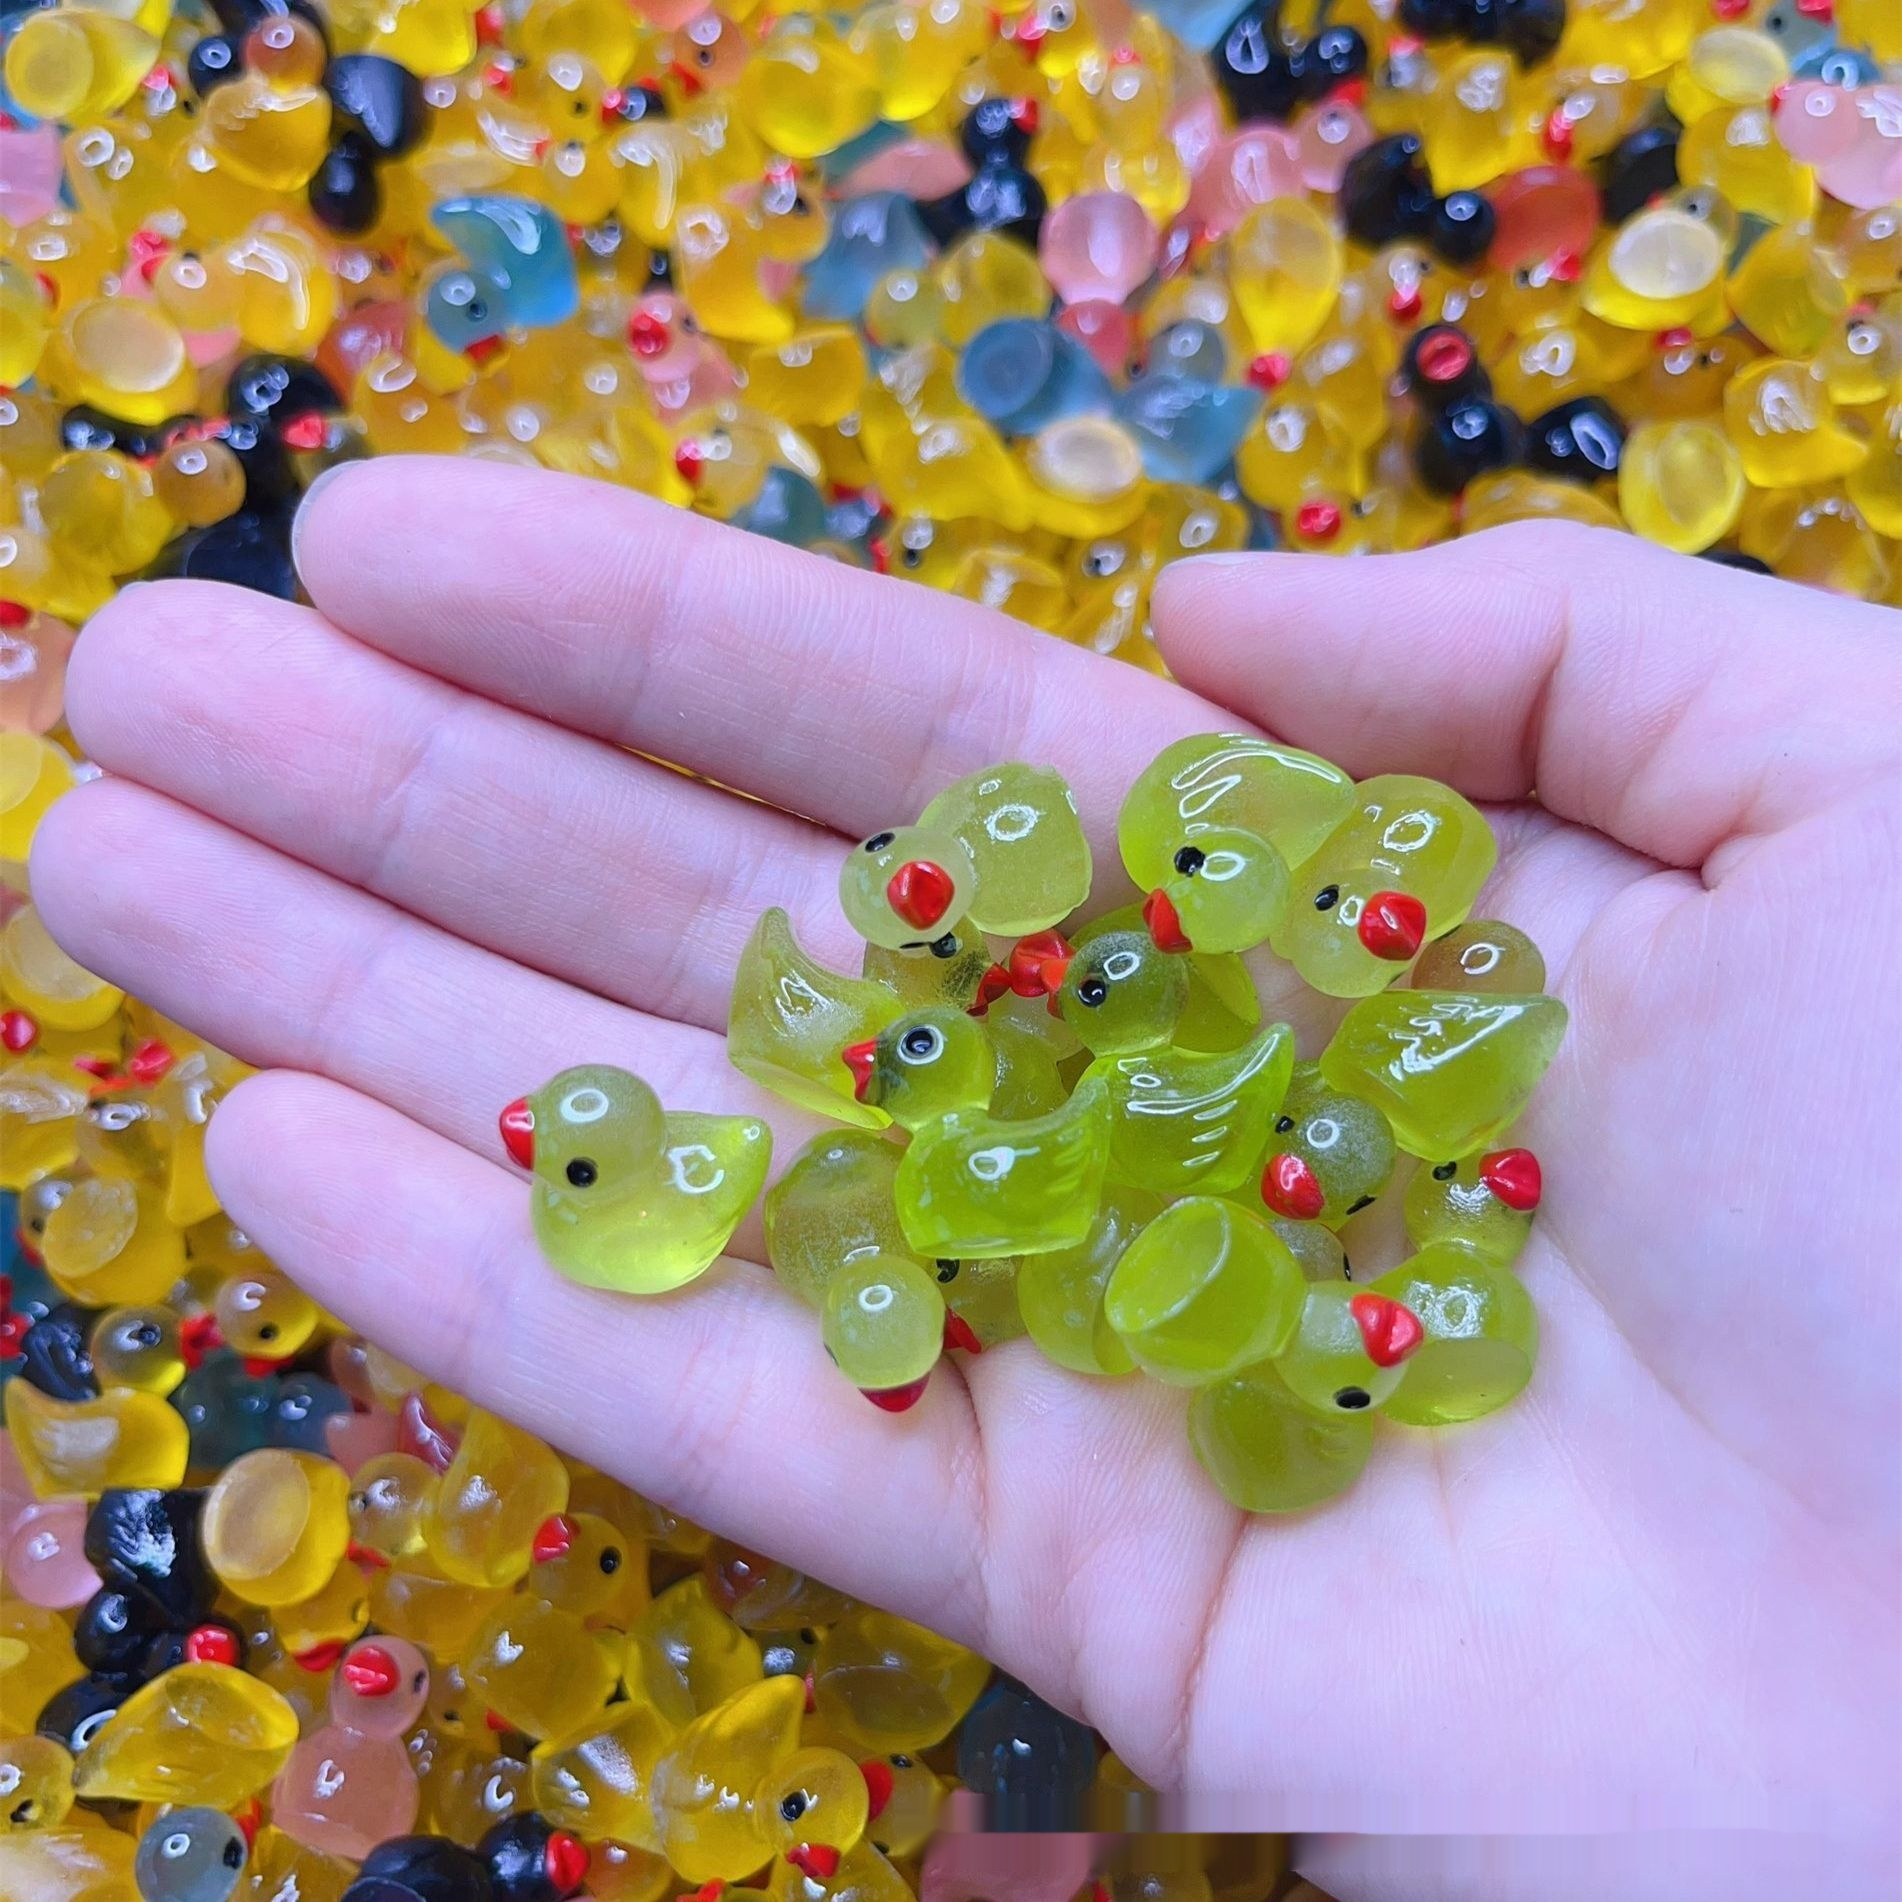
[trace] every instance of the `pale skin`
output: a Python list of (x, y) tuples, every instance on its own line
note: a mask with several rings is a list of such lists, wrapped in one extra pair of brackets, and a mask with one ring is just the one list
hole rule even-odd
[[(75, 957), (266, 1072), (237, 1089), (211, 1125), (211, 1171), (232, 1215), (328, 1308), (414, 1365), (715, 1530), (969, 1643), (1095, 1726), (1140, 1775), (1226, 1804), (1229, 1825), (1356, 1830), (1582, 1830), (1729, 1825), (1842, 1834), (1845, 1884), (1894, 1810), (1902, 1505), (1897, 1289), (1898, 809), (1902, 786), (1902, 629), (1894, 615), (1560, 524), (1512, 527), (1411, 557), (1226, 557), (1172, 569), (1153, 606), (1172, 685), (942, 596), (793, 553), (609, 488), (496, 465), (389, 461), (348, 470), (306, 505), (296, 552), (311, 607), (175, 582), (121, 596), (82, 635), (69, 677), (72, 730), (106, 772), (47, 817), (30, 868), (43, 915)], [(646, 1302), (571, 1287), (535, 1253), (525, 1183), (498, 1148), (496, 1110), (571, 1062), (614, 1061), (642, 1073), (671, 1107), (767, 1114), (783, 1165), (814, 1128), (729, 1068), (720, 1042), (734, 960), (759, 909), (780, 903), (819, 956), (851, 960), (834, 885), (849, 840), (910, 817), (949, 779), (1006, 758), (1048, 762), (1069, 776), (1104, 868), (1121, 791), (1167, 740), (1245, 724), (1369, 773), (1441, 776), (1498, 811), (1502, 863), (1479, 908), (1531, 931), (1573, 1016), (1569, 1039), (1515, 1136), (1542, 1157), (1547, 1197), (1521, 1268), (1545, 1334), (1533, 1388), (1498, 1417), (1437, 1436), (1388, 1430), (1352, 1493), (1296, 1520), (1245, 1519), (1221, 1502), (1186, 1449), (1179, 1391), (1064, 1373), (1023, 1341), (941, 1368), (912, 1414), (874, 1411), (828, 1367), (812, 1313), (775, 1287), (754, 1227), (701, 1283)], [(720, 779), (752, 802), (661, 768), (635, 751)]]

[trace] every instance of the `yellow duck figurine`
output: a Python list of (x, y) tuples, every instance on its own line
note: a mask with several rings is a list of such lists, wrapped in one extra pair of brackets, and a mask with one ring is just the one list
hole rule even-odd
[(642, 1295), (663, 1292), (695, 1279), (716, 1259), (763, 1187), (771, 1152), (771, 1130), (756, 1118), (664, 1111), (653, 1091), (639, 1078), (614, 1066), (588, 1065), (565, 1070), (533, 1094), (507, 1105), (499, 1119), (503, 1143), (510, 1157), (536, 1177), (532, 1210), (536, 1238), (549, 1262), (571, 1281)]

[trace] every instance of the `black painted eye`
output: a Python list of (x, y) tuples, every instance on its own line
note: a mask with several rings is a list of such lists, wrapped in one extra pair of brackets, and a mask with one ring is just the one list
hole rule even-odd
[(425, 1689), (427, 1681), (427, 1672), (421, 1669), (412, 1677), (412, 1690), (419, 1693)]
[(478, 298), (470, 301), (465, 308), (468, 316), (474, 321), (479, 322), (486, 319), (486, 304), (484, 300)]
[(221, 1855), (221, 1861), (226, 1868), (234, 1870), (242, 1868), (247, 1852), (245, 1843), (241, 1837), (235, 1837), (227, 1841)]
[(947, 960), (957, 955), (960, 948), (955, 932), (948, 932), (939, 938), (931, 942), (927, 949), (932, 956), (941, 960)]
[(1206, 863), (1206, 856), (1200, 849), (1190, 845), (1186, 845), (1176, 852), (1173, 862), (1177, 871), (1184, 875), (1193, 875)]
[(612, 1546), (603, 1549), (598, 1560), (599, 1569), (605, 1574), (611, 1575), (618, 1570), (622, 1561), (622, 1556), (618, 1548)]
[(1371, 1404), (1371, 1396), (1362, 1388), (1349, 1386), (1337, 1391), (1334, 1397), (1335, 1406), (1344, 1410), (1363, 1410)]
[(893, 842), (895, 834), (888, 830), (873, 835), (864, 841), (862, 849), (869, 854), (875, 854), (883, 850)]
[(266, 1323), (258, 1329), (258, 1336), (261, 1341), (268, 1342), (277, 1338), (279, 1330), (275, 1323)]
[(808, 1645), (815, 1645), (818, 1641), (818, 1635), (814, 1629), (809, 1627), (801, 1627), (798, 1633), (801, 1642)]
[(1331, 909), (1339, 902), (1340, 890), (1337, 885), (1330, 885), (1321, 889), (1314, 898), (1314, 906), (1317, 910), (1324, 911)]
[(935, 1263), (937, 1280), (942, 1284), (951, 1282), (958, 1275), (960, 1264), (956, 1258), (938, 1258)]
[(902, 564), (909, 568), (914, 568), (919, 565), (923, 555), (920, 550), (906, 546), (901, 557)]
[(1364, 1195), (1349, 1206), (1348, 1212), (1350, 1216), (1359, 1212), (1372, 1205), (1375, 1199), (1374, 1195)]
[(1275, 1127), (1276, 1133), (1286, 1133), (1295, 1127), (1294, 1118), (1284, 1115), (1277, 1119)]
[(157, 1345), (162, 1337), (160, 1328), (155, 1323), (146, 1322), (139, 1325), (134, 1331), (133, 1338), (136, 1345), (150, 1347)]
[(1455, 1176), (1457, 1169), (1457, 1162), (1448, 1162), (1435, 1167), (1431, 1172), (1433, 1179), (1440, 1181), (1450, 1180)]
[(567, 1181), (573, 1186), (581, 1189), (591, 1186), (596, 1182), (598, 1175), (597, 1167), (591, 1160), (584, 1158), (577, 1158), (567, 1165), (565, 1173)]
[(905, 1755), (895, 1755), (888, 1759), (893, 1768), (908, 1769), (913, 1767), (913, 1759)]
[(1108, 993), (1108, 984), (1100, 977), (1093, 976), (1086, 979), (1078, 986), (1077, 995), (1080, 1002), (1091, 1008), (1099, 1006), (1105, 1001)]
[(900, 1047), (902, 1054), (916, 1061), (924, 1061), (938, 1054), (942, 1047), (942, 1037), (934, 1027), (920, 1025), (907, 1032), (901, 1040)]
[(793, 1792), (782, 1799), (779, 1808), (779, 1813), (786, 1822), (791, 1823), (796, 1822), (805, 1812), (809, 1806), (809, 1799), (804, 1792)]

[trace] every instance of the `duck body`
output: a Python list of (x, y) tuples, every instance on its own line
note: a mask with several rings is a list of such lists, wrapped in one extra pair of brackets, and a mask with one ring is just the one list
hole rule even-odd
[(530, 1214), (536, 1238), (549, 1263), (573, 1282), (631, 1293), (660, 1293), (695, 1279), (717, 1257), (763, 1188), (771, 1153), (770, 1129), (752, 1117), (664, 1111), (650, 1088), (638, 1078), (608, 1065), (572, 1068), (503, 1112), (503, 1138), (511, 1156), (535, 1175)]
[(1110, 1091), (1101, 1078), (1087, 1075), (1067, 1102), (1048, 1115), (1011, 1123), (982, 1112), (955, 1111), (917, 1133), (898, 1168), (896, 1188), (900, 1220), (910, 1246), (920, 1258), (986, 1259), (1075, 1247), (1086, 1239), (1096, 1215), (1110, 1152)]

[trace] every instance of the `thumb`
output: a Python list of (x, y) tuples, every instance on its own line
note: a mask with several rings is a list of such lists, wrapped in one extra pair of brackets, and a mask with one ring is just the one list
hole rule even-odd
[(1896, 617), (1888, 611), (1667, 552), (1620, 533), (1550, 522), (1513, 524), (1412, 554), (1338, 559), (1305, 554), (1219, 555), (1174, 564), (1157, 580), (1152, 615), (1159, 644), (1177, 678), (1290, 742), (1333, 758), (1358, 775), (1404, 770), (1442, 778), (1474, 798), (1505, 801), (1536, 793), (1545, 807), (1671, 865), (1697, 867), (1730, 838), (1781, 830), (1893, 764), (1902, 685)]

